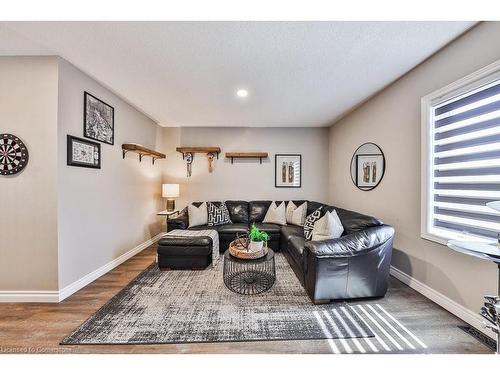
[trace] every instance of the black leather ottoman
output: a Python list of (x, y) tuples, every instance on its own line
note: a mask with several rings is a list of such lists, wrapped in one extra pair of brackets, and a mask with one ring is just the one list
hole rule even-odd
[(210, 265), (212, 261), (212, 238), (207, 236), (193, 237), (185, 237), (165, 236), (159, 240), (157, 249), (158, 259), (158, 265), (160, 269), (170, 269), (174, 270), (187, 269), (204, 269)]

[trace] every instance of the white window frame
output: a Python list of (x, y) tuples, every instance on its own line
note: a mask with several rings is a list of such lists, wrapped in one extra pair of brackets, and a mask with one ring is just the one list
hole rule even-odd
[(432, 218), (433, 210), (433, 192), (434, 188), (432, 183), (434, 139), (433, 128), (433, 115), (431, 108), (437, 104), (471, 91), (484, 85), (492, 81), (500, 79), (500, 60), (425, 96), (421, 100), (421, 237), (425, 239), (444, 244), (451, 239), (471, 239), (488, 241), (488, 239), (479, 236), (458, 234), (455, 232), (433, 227), (433, 222)]

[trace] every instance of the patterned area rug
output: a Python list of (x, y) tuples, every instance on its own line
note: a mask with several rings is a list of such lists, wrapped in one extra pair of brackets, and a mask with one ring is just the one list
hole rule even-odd
[(222, 275), (223, 262), (219, 261), (216, 267), (200, 271), (160, 271), (155, 263), (150, 266), (71, 334), (63, 340), (60, 344), (146, 344), (268, 340), (290, 340), (373, 337), (373, 332), (348, 304), (342, 303), (314, 306), (283, 256), (276, 253), (276, 282), (270, 290), (262, 294), (251, 296), (240, 295), (230, 291), (224, 285)]

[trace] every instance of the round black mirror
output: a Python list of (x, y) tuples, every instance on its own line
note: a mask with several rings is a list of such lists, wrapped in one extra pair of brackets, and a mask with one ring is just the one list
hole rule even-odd
[(370, 142), (363, 144), (357, 148), (353, 155), (350, 168), (351, 176), (353, 183), (361, 190), (367, 191), (372, 190), (379, 185), (384, 175), (386, 166), (384, 154), (378, 145)]

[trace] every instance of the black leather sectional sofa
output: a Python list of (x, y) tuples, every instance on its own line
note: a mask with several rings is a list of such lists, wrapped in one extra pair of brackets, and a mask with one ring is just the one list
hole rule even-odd
[[(282, 226), (275, 224), (262, 223), (268, 208), (273, 201), (225, 201), (230, 214), (232, 224), (217, 226), (201, 226), (189, 228), (193, 230), (214, 229), (218, 231), (221, 253), (227, 250), (229, 244), (239, 234), (244, 234), (252, 223), (270, 235), (269, 247), (284, 254), (291, 267), (314, 303), (326, 303), (332, 300), (337, 300), (385, 296), (387, 289), (393, 242), (394, 229), (373, 217), (312, 201), (307, 201), (307, 216), (320, 207), (326, 212), (335, 209), (344, 227), (344, 232), (340, 238), (320, 241), (306, 241), (302, 227), (291, 225)], [(178, 216), (167, 221), (167, 230), (180, 229), (187, 229), (189, 220), (186, 209)], [(293, 201), (298, 207), (305, 201)], [(194, 206), (199, 206), (202, 202), (194, 202)]]

